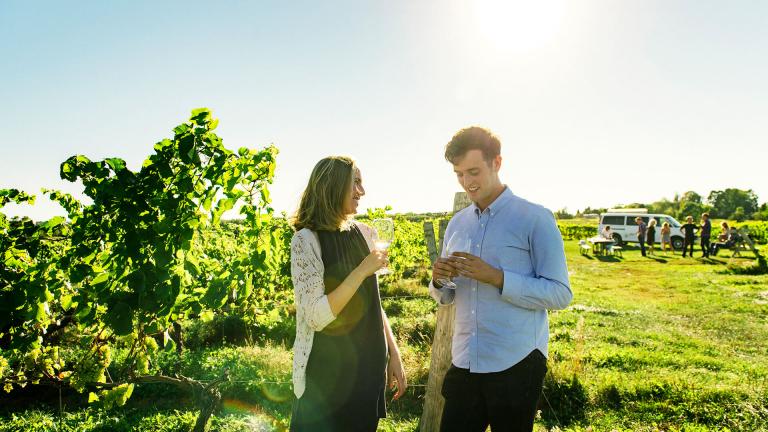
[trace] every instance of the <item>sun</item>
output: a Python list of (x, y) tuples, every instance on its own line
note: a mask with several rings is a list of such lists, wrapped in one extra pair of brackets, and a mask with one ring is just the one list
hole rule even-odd
[(564, 0), (474, 0), (472, 8), (472, 12), (477, 32), (482, 42), (501, 51), (526, 52), (539, 48), (551, 42), (561, 28), (565, 7)]

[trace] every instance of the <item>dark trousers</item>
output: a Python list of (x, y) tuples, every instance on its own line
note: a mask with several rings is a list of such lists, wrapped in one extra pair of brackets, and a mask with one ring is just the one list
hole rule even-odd
[(701, 237), (701, 241), (700, 243), (702, 250), (703, 257), (708, 257), (710, 252), (710, 237)]
[(532, 432), (538, 403), (547, 369), (545, 356), (538, 350), (534, 350), (525, 358), (515, 365), (503, 371), (492, 373), (470, 373), (468, 369), (458, 368), (452, 365), (446, 373), (442, 388), (445, 404), (441, 421), (440, 432), (484, 432), (490, 424), (492, 432)]
[(733, 247), (733, 242), (715, 242), (717, 243), (713, 243), (710, 247), (710, 255), (715, 256), (716, 256), (720, 249), (723, 248), (729, 248)]
[(640, 245), (641, 251), (642, 256), (646, 256), (645, 240), (644, 236), (638, 236), (638, 240)]
[(684, 239), (683, 248), (683, 255), (681, 256), (685, 257), (686, 255), (686, 251), (689, 247), (690, 251), (690, 256), (693, 257), (694, 239), (692, 238), (686, 238)]

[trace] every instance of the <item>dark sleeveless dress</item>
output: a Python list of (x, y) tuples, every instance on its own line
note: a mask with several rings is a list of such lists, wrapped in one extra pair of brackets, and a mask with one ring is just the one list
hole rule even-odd
[(649, 245), (653, 245), (655, 241), (655, 227), (648, 227), (646, 230), (646, 243)]
[[(376, 431), (379, 419), (386, 416), (385, 393), (387, 351), (381, 312), (381, 303), (375, 275), (366, 279), (334, 321), (319, 332), (315, 332), (306, 370), (306, 388), (301, 397), (294, 402), (290, 431), (333, 432), (356, 431)], [(356, 225), (347, 231), (318, 231), (324, 270), (325, 294), (332, 292), (370, 252), (364, 237)]]

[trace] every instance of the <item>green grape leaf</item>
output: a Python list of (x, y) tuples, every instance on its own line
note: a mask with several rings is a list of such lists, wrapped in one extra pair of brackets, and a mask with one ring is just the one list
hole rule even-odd
[(133, 310), (126, 302), (117, 302), (114, 306), (109, 308), (109, 313), (105, 315), (105, 322), (114, 330), (117, 335), (122, 336), (130, 334), (133, 330)]

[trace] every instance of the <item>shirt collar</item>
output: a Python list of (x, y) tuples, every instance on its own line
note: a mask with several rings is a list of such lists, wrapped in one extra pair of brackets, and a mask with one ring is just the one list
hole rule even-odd
[(509, 203), (515, 196), (508, 187), (507, 185), (504, 185), (504, 189), (500, 195), (482, 212), (480, 210), (474, 202), (470, 206), (474, 214), (479, 217), (483, 213), (487, 212), (492, 217), (499, 211)]

